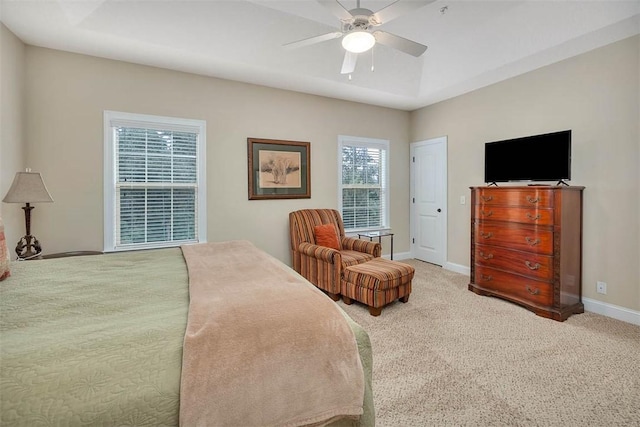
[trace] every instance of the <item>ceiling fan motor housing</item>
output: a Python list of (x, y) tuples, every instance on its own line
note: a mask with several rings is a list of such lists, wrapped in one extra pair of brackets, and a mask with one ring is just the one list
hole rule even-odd
[(362, 8), (357, 8), (349, 11), (353, 18), (349, 20), (343, 21), (343, 32), (348, 32), (357, 30), (360, 31), (366, 31), (373, 25), (380, 25), (375, 18), (372, 11), (368, 9)]

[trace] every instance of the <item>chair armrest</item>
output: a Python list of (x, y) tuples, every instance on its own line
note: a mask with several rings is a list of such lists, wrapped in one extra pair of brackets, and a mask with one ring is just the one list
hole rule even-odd
[(382, 250), (381, 244), (377, 242), (373, 242), (351, 237), (343, 237), (341, 241), (342, 248), (346, 250), (352, 250), (356, 251), (370, 254), (376, 257), (380, 257)]
[(340, 252), (334, 249), (322, 246), (312, 244), (307, 242), (302, 242), (298, 247), (298, 251), (302, 254), (323, 261), (333, 264), (335, 263), (340, 264), (341, 260)]

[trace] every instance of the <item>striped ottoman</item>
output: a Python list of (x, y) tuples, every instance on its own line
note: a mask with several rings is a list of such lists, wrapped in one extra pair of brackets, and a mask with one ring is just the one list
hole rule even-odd
[(411, 290), (411, 282), (416, 270), (410, 265), (377, 257), (367, 262), (347, 267), (343, 270), (343, 276), (341, 280), (341, 292), (344, 302), (349, 305), (355, 300), (368, 306), (371, 316), (379, 316), (383, 307), (399, 298), (404, 304), (408, 301)]

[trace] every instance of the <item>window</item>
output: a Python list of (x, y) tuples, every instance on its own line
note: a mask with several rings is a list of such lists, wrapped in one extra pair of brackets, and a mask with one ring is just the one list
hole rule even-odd
[(388, 161), (389, 141), (384, 140), (344, 136), (339, 136), (339, 190), (340, 198), (339, 203), (345, 229), (350, 231), (383, 229), (389, 227), (388, 200)]
[(206, 241), (205, 150), (205, 121), (193, 120), (105, 111), (104, 116), (105, 163), (104, 168), (104, 194), (105, 200), (104, 251), (112, 251), (177, 246), (181, 244)]

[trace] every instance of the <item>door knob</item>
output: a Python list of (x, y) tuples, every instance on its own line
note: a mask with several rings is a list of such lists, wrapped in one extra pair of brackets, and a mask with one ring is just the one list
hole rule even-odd
[(438, 207), (437, 212), (441, 212), (441, 209), (439, 208)]

